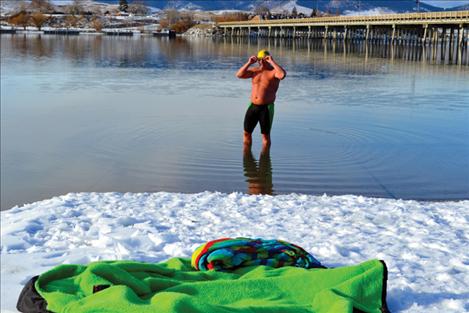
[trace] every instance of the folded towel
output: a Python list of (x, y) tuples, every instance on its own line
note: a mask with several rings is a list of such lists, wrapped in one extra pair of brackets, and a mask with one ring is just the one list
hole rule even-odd
[(192, 266), (197, 270), (231, 270), (240, 267), (258, 265), (265, 265), (273, 267), (292, 266), (307, 268), (318, 268), (323, 267), (319, 261), (299, 246), (280, 240), (273, 240), (242, 238), (222, 238), (205, 243), (197, 248), (192, 256)]

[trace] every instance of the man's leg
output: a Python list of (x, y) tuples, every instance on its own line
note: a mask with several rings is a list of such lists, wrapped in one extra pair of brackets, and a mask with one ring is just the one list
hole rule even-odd
[(271, 144), (270, 133), (272, 125), (274, 112), (274, 104), (269, 104), (271, 105), (267, 105), (263, 106), (263, 110), (261, 114), (260, 115), (259, 120), (261, 128), (262, 139), (263, 145), (263, 149), (266, 149), (270, 148)]
[(248, 131), (244, 131), (243, 140), (244, 148), (247, 149), (247, 148), (250, 149), (252, 144), (252, 134), (247, 132)]
[(256, 109), (255, 105), (251, 103), (248, 108), (245, 115), (244, 124), (244, 133), (243, 137), (244, 149), (248, 148), (249, 149), (251, 148), (252, 142), (252, 133), (258, 122), (258, 118)]
[(263, 150), (268, 149), (270, 148), (271, 144), (270, 134), (262, 134)]

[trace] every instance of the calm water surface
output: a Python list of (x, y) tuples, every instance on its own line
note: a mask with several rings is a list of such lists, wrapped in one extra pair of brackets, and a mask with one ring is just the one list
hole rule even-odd
[[(426, 60), (434, 51), (413, 47), (390, 49), (383, 47), (325, 45), (321, 42), (261, 42), (241, 40), (182, 39), (170, 40), (147, 37), (121, 38), (86, 36), (69, 37), (26, 35), (1, 35), (1, 205), (2, 209), (67, 193), (86, 191), (153, 192), (157, 191), (188, 192), (212, 191), (262, 193), (352, 194), (393, 198), (436, 200), (469, 198), (469, 72), (467, 63), (449, 65), (448, 59)], [(261, 153), (259, 128), (255, 129), (252, 154), (242, 152), (242, 125), (250, 91), (250, 81), (236, 79), (234, 72), (261, 47), (270, 49), (274, 57), (289, 72), (279, 89), (272, 132), (273, 143), (270, 153)]]

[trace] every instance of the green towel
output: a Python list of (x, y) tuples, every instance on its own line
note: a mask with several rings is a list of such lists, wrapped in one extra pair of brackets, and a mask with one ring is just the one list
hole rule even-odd
[(297, 313), (310, 312), (322, 313), (361, 312), (386, 312), (385, 294), (387, 270), (383, 261), (371, 260), (358, 265), (329, 269), (308, 269), (293, 267), (274, 268), (266, 266), (251, 266), (228, 272), (212, 271), (199, 272), (191, 268), (190, 259), (174, 258), (165, 262), (156, 264), (130, 261), (103, 261), (91, 263), (87, 266), (79, 265), (60, 265), (41, 275), (37, 281), (35, 286), (40, 295), (48, 302), (48, 310), (56, 313), (63, 312), (78, 313), (83, 312), (106, 313), (125, 312), (143, 313), (147, 312), (220, 313), (260, 313), (293, 312)]

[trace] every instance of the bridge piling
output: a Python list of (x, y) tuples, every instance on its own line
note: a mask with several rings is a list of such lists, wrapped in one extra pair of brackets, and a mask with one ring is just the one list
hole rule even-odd
[(450, 28), (449, 29), (449, 47), (451, 48), (454, 42), (454, 28), (452, 27)]
[(424, 32), (422, 38), (422, 42), (424, 46), (426, 42), (427, 31), (428, 29), (428, 25), (424, 24)]
[(458, 46), (463, 46), (464, 42), (464, 28), (460, 27), (458, 27), (458, 33), (457, 31), (458, 37), (457, 37), (458, 42)]

